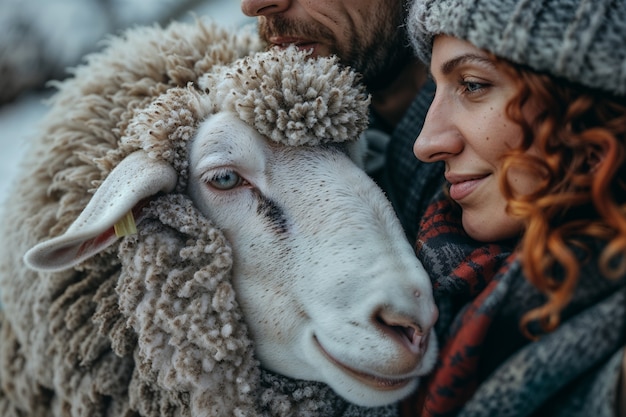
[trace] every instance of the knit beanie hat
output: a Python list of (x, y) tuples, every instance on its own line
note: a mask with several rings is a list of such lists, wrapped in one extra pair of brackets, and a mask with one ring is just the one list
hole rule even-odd
[(601, 89), (616, 95), (626, 95), (626, 0), (413, 0), (407, 21), (407, 28), (418, 57), (426, 63), (430, 63), (433, 37), (438, 34), (446, 34), (468, 41), (478, 47), (515, 63), (525, 65), (539, 72), (545, 72), (588, 87)]

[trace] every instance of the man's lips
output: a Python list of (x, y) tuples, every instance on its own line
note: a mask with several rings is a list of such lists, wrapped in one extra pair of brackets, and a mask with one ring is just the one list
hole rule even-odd
[(312, 40), (294, 37), (270, 37), (269, 40), (270, 43), (276, 46), (283, 47), (288, 47), (286, 46), (294, 45), (300, 48), (307, 48), (305, 47), (313, 48), (317, 43)]
[(466, 176), (464, 175), (460, 175), (446, 174), (446, 179), (450, 184), (449, 194), (452, 199), (459, 201), (471, 194), (482, 182), (488, 176), (487, 174)]

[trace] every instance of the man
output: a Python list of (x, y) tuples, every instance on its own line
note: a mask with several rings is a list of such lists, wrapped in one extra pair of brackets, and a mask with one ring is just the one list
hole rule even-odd
[(408, 0), (241, 0), (241, 10), (248, 16), (258, 16), (259, 33), (268, 44), (282, 46), (294, 44), (319, 56), (337, 55), (344, 64), (352, 67), (363, 75), (364, 82), (372, 96), (370, 127), (366, 133), (372, 155), (367, 164), (368, 171), (387, 193), (394, 206), (410, 240), (414, 241), (419, 221), (428, 199), (441, 182), (442, 166), (425, 164), (416, 160), (412, 151), (413, 143), (420, 131), (435, 88), (428, 79), (426, 67), (415, 57), (407, 36), (404, 23)]

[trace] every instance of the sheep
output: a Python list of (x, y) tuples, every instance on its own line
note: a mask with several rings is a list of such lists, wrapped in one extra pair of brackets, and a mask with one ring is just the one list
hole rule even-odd
[(355, 163), (363, 149), (356, 139), (366, 124), (369, 99), (358, 83), (358, 76), (332, 58), (313, 59), (295, 48), (266, 50), (251, 31), (228, 32), (207, 21), (131, 30), (76, 69), (72, 78), (60, 83), (40, 135), (26, 159), (16, 190), (5, 205), (0, 276), (3, 309), (1, 322), (0, 410), (3, 416), (394, 416), (395, 402), (415, 389), (419, 376), (433, 368), (437, 346), (429, 330), (437, 316), (429, 281), (382, 192)]

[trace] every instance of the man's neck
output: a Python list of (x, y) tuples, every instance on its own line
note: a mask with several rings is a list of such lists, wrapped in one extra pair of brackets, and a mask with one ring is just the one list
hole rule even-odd
[(372, 107), (378, 116), (391, 126), (394, 127), (398, 124), (416, 96), (427, 80), (427, 68), (422, 62), (415, 58), (408, 64), (404, 68), (393, 82), (382, 90), (372, 91)]

